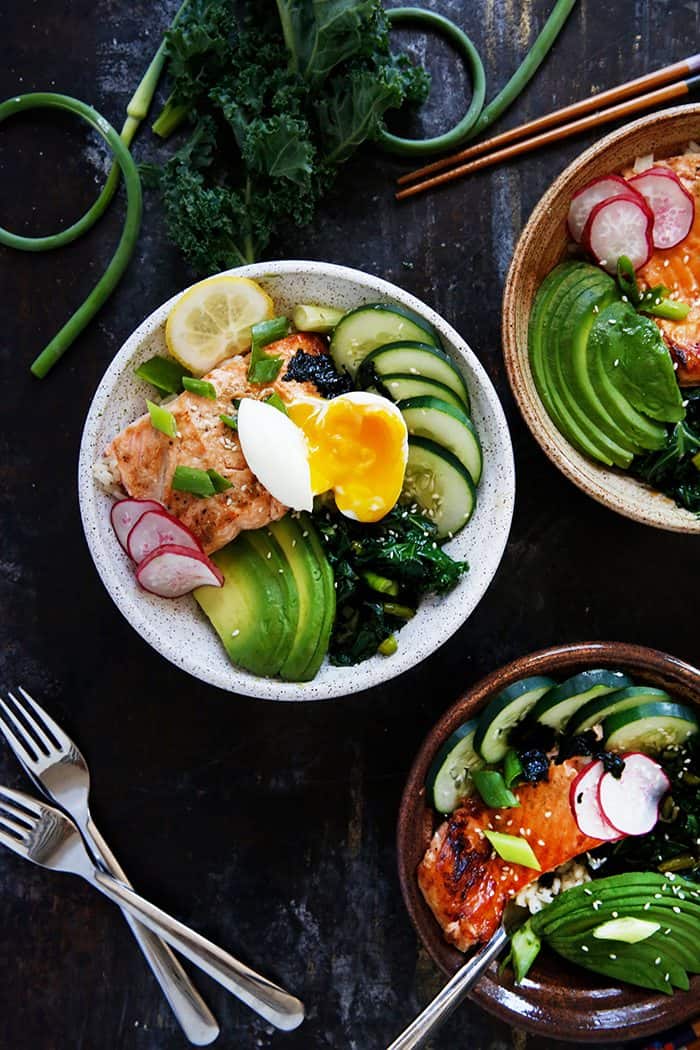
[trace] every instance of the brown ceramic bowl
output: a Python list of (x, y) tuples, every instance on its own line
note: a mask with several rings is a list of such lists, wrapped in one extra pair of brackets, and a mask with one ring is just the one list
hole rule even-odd
[[(475, 716), (493, 695), (517, 679), (540, 673), (563, 679), (582, 670), (598, 667), (623, 670), (647, 684), (664, 688), (682, 700), (700, 706), (700, 671), (666, 653), (623, 643), (593, 642), (556, 646), (524, 656), (489, 675), (472, 687), (446, 712), (427, 737), (413, 765), (401, 800), (397, 836), (399, 874), (403, 896), (415, 929), (433, 960), (449, 978), (457, 971), (466, 958), (446, 942), (418, 887), (416, 869), (441, 818), (426, 803), (424, 782), (433, 757), (451, 733), (465, 721)], [(510, 969), (500, 977), (494, 963), (471, 994), (471, 998), (488, 1011), (529, 1031), (579, 1043), (630, 1039), (645, 1036), (685, 1021), (697, 1012), (700, 999), (700, 976), (692, 977), (690, 990), (665, 997), (631, 985), (609, 985), (606, 979), (573, 966), (549, 951), (543, 951), (522, 987), (515, 986)]]
[(667, 530), (700, 534), (700, 519), (622, 471), (607, 468), (578, 452), (556, 428), (539, 398), (530, 369), (527, 348), (527, 335), (530, 312), (537, 289), (548, 272), (567, 255), (568, 238), (566, 220), (570, 200), (575, 191), (594, 178), (623, 169), (638, 157), (653, 153), (657, 159), (681, 153), (691, 140), (700, 140), (700, 104), (675, 108), (640, 119), (605, 137), (576, 160), (557, 178), (535, 208), (519, 240), (506, 281), (503, 308), (502, 331), (505, 361), (511, 388), (532, 434), (555, 465), (581, 489), (606, 506), (632, 519)]

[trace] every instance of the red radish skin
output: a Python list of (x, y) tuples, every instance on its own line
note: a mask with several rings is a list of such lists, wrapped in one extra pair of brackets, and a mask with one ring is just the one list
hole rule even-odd
[(126, 498), (118, 501), (111, 508), (110, 517), (111, 523), (118, 540), (123, 549), (128, 552), (127, 542), (129, 533), (138, 520), (148, 511), (163, 511), (162, 505), (154, 500)]
[(166, 545), (156, 549), (146, 556), (137, 569), (136, 578), (143, 589), (160, 597), (169, 598), (180, 597), (201, 586), (210, 586), (221, 587), (225, 579), (216, 565), (204, 554), (179, 545)]
[(626, 767), (617, 779), (607, 772), (601, 779), (598, 786), (599, 806), (606, 820), (623, 835), (636, 836), (649, 833), (657, 823), (661, 801), (672, 785), (662, 767), (648, 756), (641, 753), (630, 753), (622, 755)]
[(622, 195), (630, 194), (630, 184), (621, 176), (613, 174), (603, 177), (597, 178), (588, 183), (575, 193), (571, 201), (568, 214), (567, 225), (570, 234), (575, 241), (581, 243), (585, 227), (591, 212), (595, 206), (603, 201)]
[(159, 510), (149, 510), (141, 516), (129, 533), (127, 541), (127, 550), (133, 561), (140, 564), (146, 556), (159, 547), (167, 545), (176, 545), (202, 552), (202, 548), (195, 536), (177, 519), (160, 508)]
[(600, 780), (606, 774), (602, 760), (596, 760), (583, 768), (572, 783), (570, 791), (570, 805), (579, 830), (585, 835), (605, 841), (610, 841), (621, 837), (617, 829), (607, 821), (600, 808), (598, 793)]
[(647, 170), (629, 180), (630, 185), (644, 197), (654, 216), (652, 235), (654, 247), (663, 250), (670, 249), (681, 243), (688, 235), (693, 225), (695, 216), (695, 205), (693, 196), (685, 188), (675, 172), (668, 168), (656, 167)]
[(583, 245), (594, 257), (600, 266), (612, 275), (616, 273), (618, 259), (623, 255), (629, 257), (635, 270), (641, 268), (650, 258), (654, 249), (652, 238), (653, 214), (639, 194), (631, 193), (604, 200), (593, 208), (586, 224), (583, 235)]

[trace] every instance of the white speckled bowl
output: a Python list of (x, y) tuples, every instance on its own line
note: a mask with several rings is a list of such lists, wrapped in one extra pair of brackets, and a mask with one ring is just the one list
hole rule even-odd
[(247, 266), (231, 272), (257, 279), (273, 298), (278, 312), (289, 312), (297, 302), (321, 302), (348, 309), (373, 301), (393, 301), (414, 310), (434, 325), (467, 381), (472, 400), (472, 414), (484, 449), (484, 468), (476, 511), (467, 527), (447, 546), (452, 556), (468, 560), (471, 570), (448, 596), (424, 600), (416, 617), (398, 633), (398, 652), (389, 659), (378, 655), (348, 670), (325, 663), (312, 683), (290, 683), (255, 676), (231, 664), (213, 630), (191, 596), (171, 601), (147, 594), (137, 585), (131, 563), (117, 542), (108, 519), (112, 501), (93, 480), (93, 465), (111, 438), (142, 412), (150, 386), (134, 377), (134, 367), (154, 354), (165, 352), (164, 329), (166, 318), (178, 295), (154, 311), (125, 342), (102, 379), (89, 410), (82, 437), (79, 466), (79, 499), (84, 529), (93, 560), (112, 599), (135, 630), (163, 656), (198, 679), (234, 693), (276, 700), (316, 700), (358, 692), (393, 678), (422, 661), (448, 639), (471, 614), (493, 578), (506, 545), (514, 505), (514, 468), (511, 442), (504, 414), (494, 389), (479, 361), (456, 331), (426, 305), (394, 285), (360, 271), (319, 262), (284, 261)]

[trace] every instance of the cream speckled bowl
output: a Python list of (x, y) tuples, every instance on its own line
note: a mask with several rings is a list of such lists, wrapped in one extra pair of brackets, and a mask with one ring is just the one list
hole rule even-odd
[(494, 389), (479, 361), (458, 333), (425, 304), (390, 283), (360, 271), (319, 262), (285, 261), (251, 265), (231, 272), (257, 279), (272, 297), (279, 312), (289, 312), (297, 302), (321, 302), (348, 309), (373, 301), (397, 302), (425, 317), (439, 332), (446, 348), (466, 379), (472, 400), (472, 414), (484, 450), (484, 467), (475, 513), (466, 528), (447, 546), (452, 556), (469, 561), (470, 570), (450, 595), (423, 600), (417, 615), (398, 633), (398, 652), (389, 658), (376, 656), (350, 669), (324, 665), (312, 683), (288, 683), (254, 676), (230, 663), (217, 636), (191, 596), (169, 601), (146, 593), (138, 587), (130, 561), (117, 542), (109, 521), (110, 500), (93, 479), (93, 465), (111, 438), (142, 412), (150, 386), (134, 377), (134, 367), (155, 353), (165, 353), (164, 325), (176, 296), (154, 311), (125, 342), (102, 379), (89, 410), (82, 437), (79, 466), (79, 500), (85, 534), (95, 565), (113, 601), (135, 630), (163, 656), (198, 679), (236, 693), (276, 700), (314, 700), (355, 693), (393, 678), (419, 663), (448, 639), (474, 610), (497, 570), (509, 534), (514, 502), (514, 470), (512, 448), (504, 413)]
[(506, 281), (503, 308), (503, 342), (505, 361), (512, 390), (531, 432), (549, 458), (577, 486), (604, 505), (634, 520), (667, 530), (700, 534), (700, 518), (675, 504), (672, 500), (622, 471), (607, 468), (578, 452), (557, 429), (539, 398), (529, 364), (527, 335), (530, 312), (537, 289), (548, 272), (567, 255), (566, 219), (572, 194), (594, 178), (623, 169), (637, 157), (653, 153), (657, 159), (682, 152), (690, 141), (700, 139), (700, 104), (679, 107), (644, 117), (607, 136), (585, 152), (557, 178), (535, 208), (519, 240)]

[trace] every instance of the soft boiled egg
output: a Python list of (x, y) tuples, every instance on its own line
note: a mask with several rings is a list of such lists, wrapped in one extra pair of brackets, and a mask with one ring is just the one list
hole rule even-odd
[(238, 412), (238, 434), (243, 454), (251, 470), (274, 498), (292, 509), (311, 510), (314, 495), (332, 490), (339, 510), (347, 516), (362, 522), (374, 522), (385, 516), (397, 502), (403, 485), (408, 447), (406, 423), (396, 405), (376, 393), (352, 392), (327, 401), (320, 398), (300, 398), (286, 405), (288, 416), (264, 402), (246, 398), (241, 401)]
[(354, 392), (339, 396), (329, 401), (313, 398), (295, 400), (287, 406), (289, 416), (303, 431), (308, 445), (312, 489), (315, 495), (332, 489), (339, 510), (347, 516), (363, 522), (374, 522), (385, 516), (397, 502), (403, 485), (408, 449), (406, 424), (398, 408), (389, 400), (376, 394), (361, 392)]

